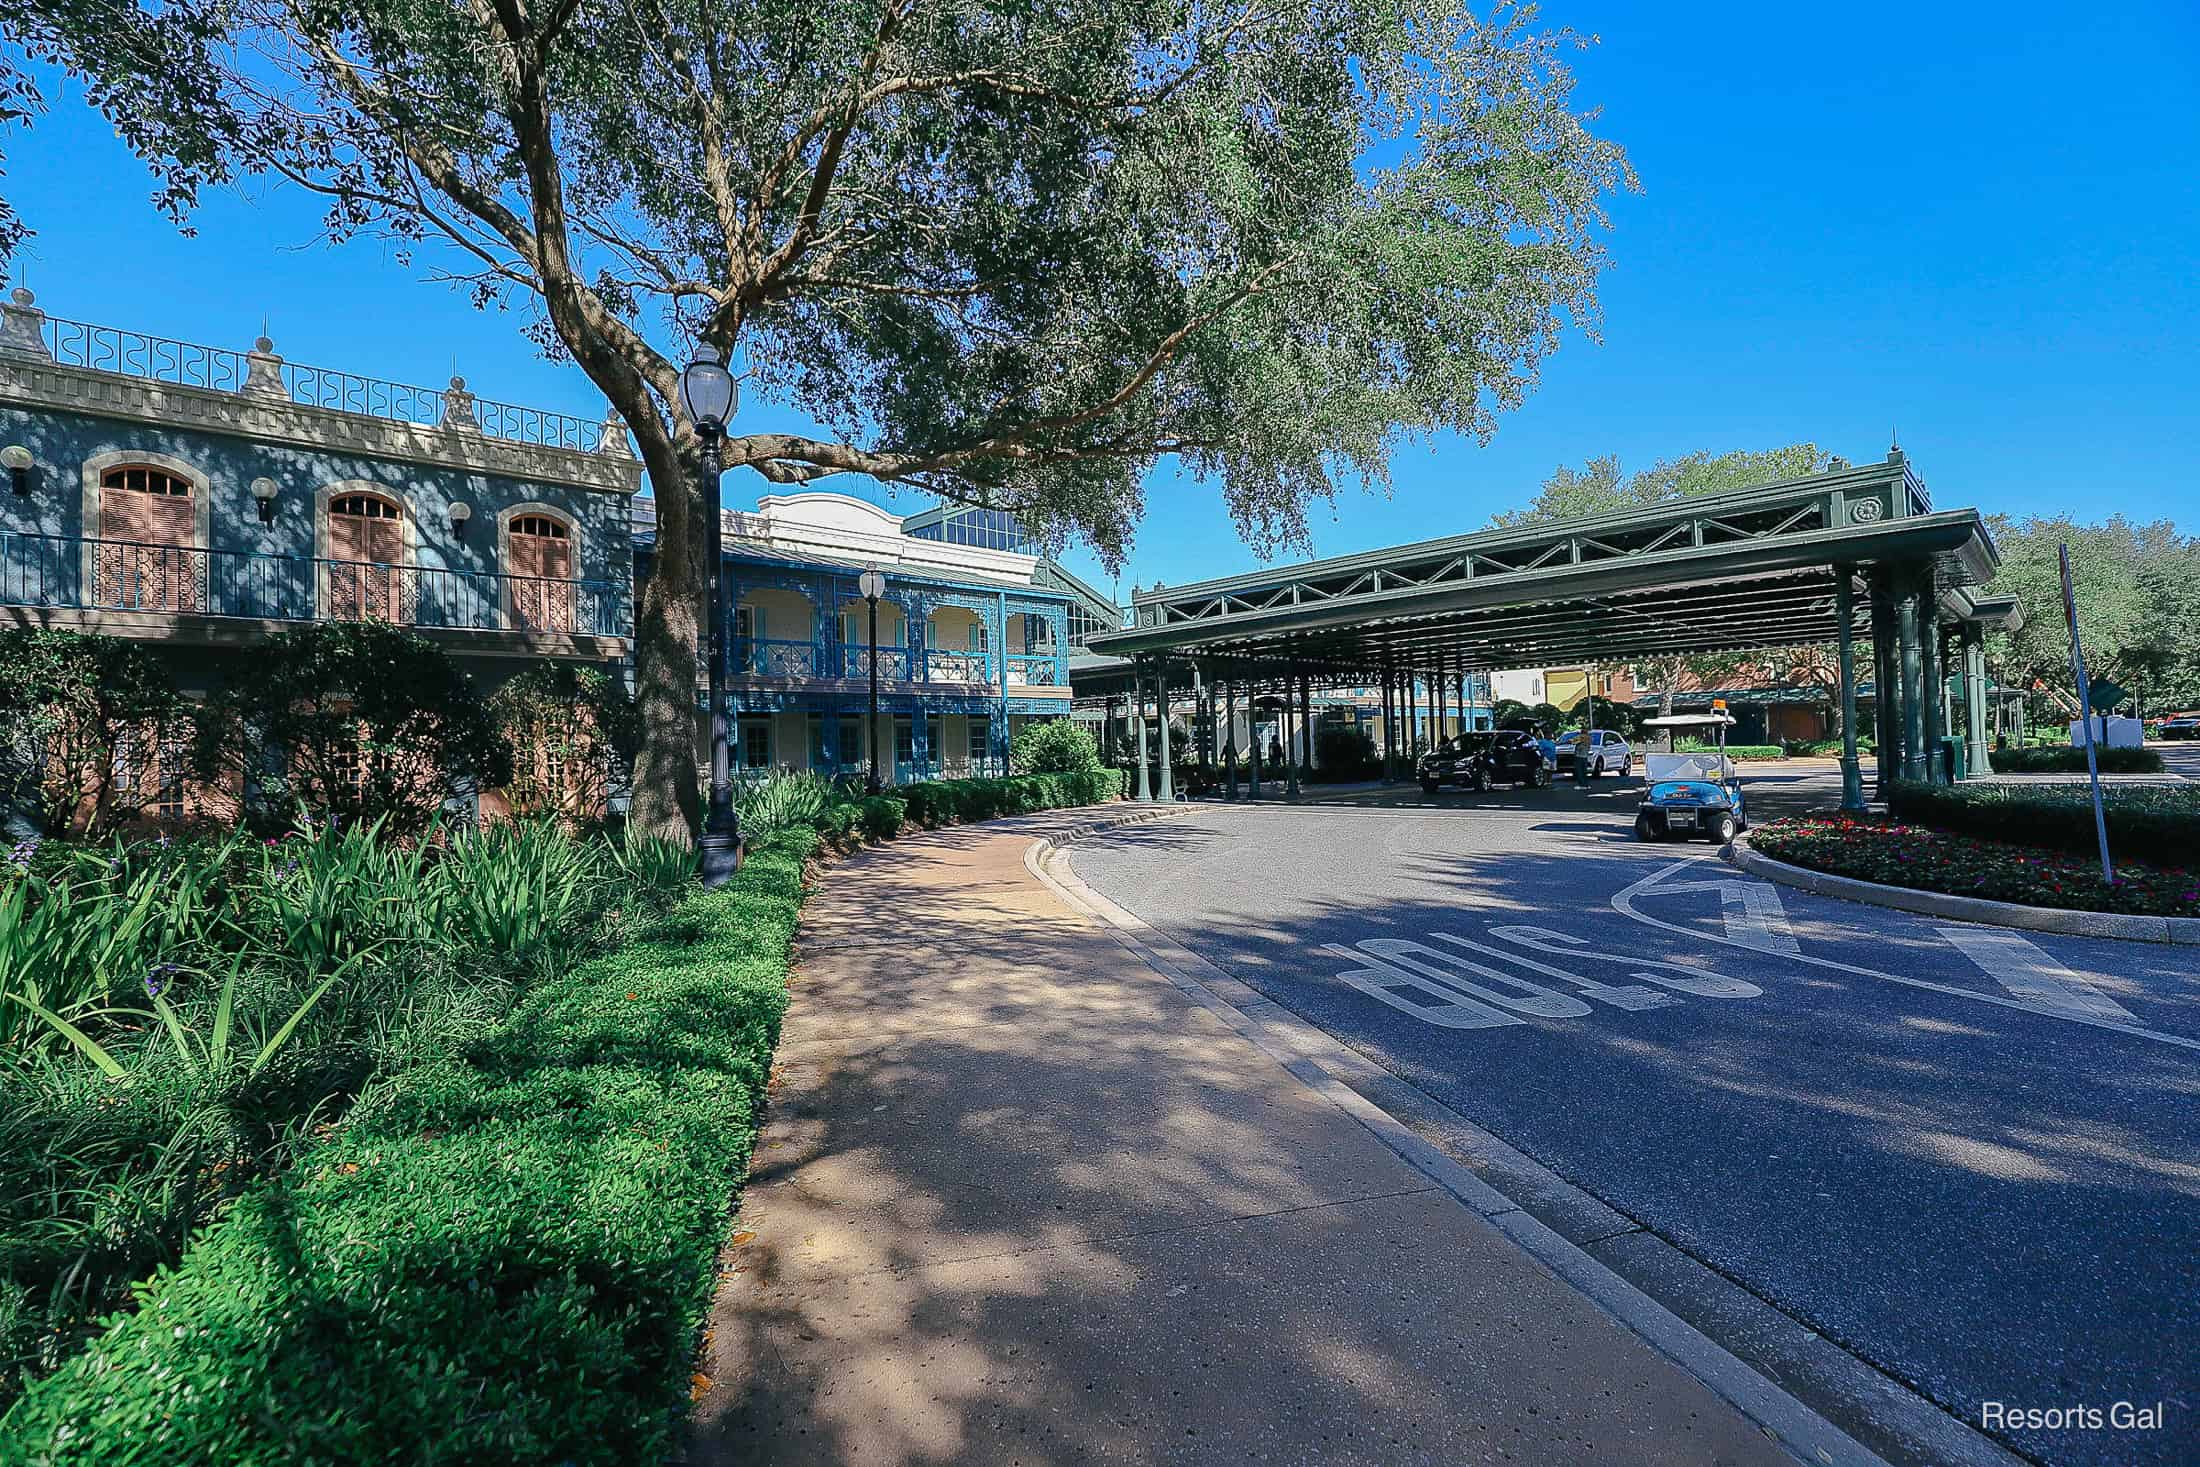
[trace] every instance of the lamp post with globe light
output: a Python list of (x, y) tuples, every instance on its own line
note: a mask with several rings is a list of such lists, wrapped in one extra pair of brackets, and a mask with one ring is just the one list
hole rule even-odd
[(867, 566), (859, 577), (858, 588), (868, 605), (869, 717), (866, 742), (870, 754), (866, 779), (867, 793), (874, 795), (881, 793), (877, 744), (878, 740), (878, 602), (885, 589), (885, 578), (875, 565)]
[(680, 405), (693, 424), (704, 462), (709, 590), (707, 599), (710, 784), (708, 805), (699, 842), (701, 883), (708, 888), (723, 886), (738, 865), (738, 822), (732, 805), (725, 681), (726, 661), (721, 499), (722, 449), (727, 426), (737, 404), (737, 387), (721, 353), (707, 346), (699, 350), (680, 376)]

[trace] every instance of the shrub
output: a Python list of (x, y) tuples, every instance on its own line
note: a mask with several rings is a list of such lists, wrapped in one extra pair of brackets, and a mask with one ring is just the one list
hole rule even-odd
[(623, 681), (596, 668), (559, 661), (538, 661), (503, 684), (488, 700), (489, 713), (513, 754), (513, 775), (504, 792), (515, 814), (551, 814), (572, 827), (594, 820), (607, 808), (612, 792), (626, 789), (640, 738), (640, 717)]
[[(2083, 747), (2060, 746), (1992, 750), (1989, 755), (1992, 772), (2003, 774), (2041, 773), (2087, 773), (2088, 767)], [(2102, 773), (2127, 773), (2160, 774), (2165, 768), (2160, 752), (2151, 749), (2098, 747), (2096, 751), (2097, 766)]]
[(254, 1187), (145, 1290), (140, 1306), (26, 1396), (5, 1421), (13, 1441), (56, 1462), (124, 1457), (268, 1464), (301, 1460), (639, 1461), (666, 1456), (685, 1402), (690, 1355), (709, 1299), (727, 1205), (745, 1174), (771, 1051), (786, 1003), (786, 971), (810, 832), (795, 830), (754, 851), (724, 890), (694, 893), (637, 940), (530, 991), (496, 1032), (464, 1054), (405, 1073), (283, 1178)]
[(763, 776), (745, 779), (735, 784), (733, 793), (743, 839), (759, 842), (789, 828), (814, 827), (821, 812), (837, 796), (833, 782), (813, 772), (773, 771)]
[(1011, 767), (1020, 773), (1035, 774), (1089, 771), (1100, 767), (1099, 753), (1092, 733), (1084, 726), (1067, 717), (1029, 724), (1016, 735), (1011, 748)]
[(397, 834), (417, 832), (434, 818), (461, 779), (492, 789), (513, 780), (512, 751), (467, 675), (431, 641), (408, 630), (370, 621), (305, 625), (273, 635), (234, 664), (231, 682), (214, 695), (200, 718), (195, 759), (202, 779), (229, 778), (256, 792), (259, 804), (283, 812), (297, 805), (351, 819), (386, 819)]
[(866, 797), (861, 803), (861, 818), (863, 830), (868, 837), (879, 840), (891, 839), (899, 834), (907, 814), (907, 803), (896, 797), (882, 794)]
[[(1889, 812), (1907, 822), (2081, 854), (2098, 850), (2090, 789), (2084, 785), (2002, 785), (1979, 783), (1952, 786), (1897, 781), (1889, 788)], [(2103, 789), (2104, 807), (2112, 854), (2171, 865), (2187, 863), (2200, 848), (2200, 789), (2114, 786)]]
[[(1776, 744), (1762, 745), (1729, 744), (1725, 748), (1725, 753), (1732, 759), (1745, 761), (1779, 760), (1788, 756), (1784, 746)], [(1711, 752), (1715, 746), (1707, 741), (1693, 738), (1681, 738), (1674, 743), (1676, 752)]]
[(0, 631), (0, 754), (0, 816), (10, 805), (26, 811), (42, 831), (100, 836), (143, 812), (161, 793), (166, 777), (180, 777), (191, 723), (189, 707), (157, 655), (143, 643), (67, 631), (17, 628)]
[(1311, 777), (1322, 782), (1347, 782), (1373, 778), (1380, 773), (1381, 762), (1372, 737), (1368, 731), (1355, 725), (1318, 725), (1315, 741), (1316, 761)]

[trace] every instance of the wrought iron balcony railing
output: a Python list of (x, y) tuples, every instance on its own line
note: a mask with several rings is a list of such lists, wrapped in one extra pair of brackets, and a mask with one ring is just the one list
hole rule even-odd
[(627, 587), (612, 581), (563, 580), (440, 568), (0, 531), (0, 605), (89, 610), (140, 611), (285, 621), (372, 619), (425, 628), (524, 631), (624, 637), (632, 635)]
[[(433, 389), (284, 361), (267, 352), (257, 355), (168, 339), (124, 329), (46, 316), (40, 325), (47, 350), (56, 363), (223, 392), (259, 391), (263, 379), (271, 392), (296, 404), (423, 426), (469, 428), (493, 438), (578, 452), (599, 452), (607, 446), (604, 422), (482, 398), (465, 391), (457, 378), (448, 389)], [(621, 452), (627, 449), (622, 429), (611, 429), (612, 441)]]
[[(796, 679), (825, 678), (869, 679), (874, 657), (881, 682), (953, 683), (991, 685), (1001, 675), (996, 665), (1004, 660), (986, 652), (880, 646), (875, 650), (856, 645), (782, 639), (738, 637), (731, 643), (731, 668), (735, 675)], [(1008, 682), (1027, 686), (1059, 686), (1063, 681), (1056, 658), (1050, 654), (1009, 655), (1005, 660)]]

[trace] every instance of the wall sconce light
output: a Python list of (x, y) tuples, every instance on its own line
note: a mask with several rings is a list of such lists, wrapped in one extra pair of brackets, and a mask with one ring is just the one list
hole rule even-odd
[(275, 505), (279, 487), (271, 478), (259, 477), (250, 482), (249, 489), (256, 502), (260, 521), (264, 525), (273, 524)]
[(9, 472), (13, 493), (20, 497), (27, 497), (32, 491), (31, 476), (35, 461), (30, 451), (20, 445), (10, 445), (0, 451), (0, 465), (4, 465)]
[(449, 521), (454, 537), (461, 540), (465, 538), (467, 525), (472, 515), (472, 508), (466, 501), (453, 501), (448, 509)]

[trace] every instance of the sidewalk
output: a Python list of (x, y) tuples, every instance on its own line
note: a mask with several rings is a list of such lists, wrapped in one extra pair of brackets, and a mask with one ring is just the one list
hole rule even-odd
[(693, 1464), (1203, 1462), (1793, 1464), (1761, 1430), (1572, 1289), (1027, 873), (1023, 857), (1035, 838), (1094, 818), (1076, 810), (914, 836), (858, 855), (835, 869), (807, 904), (777, 1086), (716, 1308), (687, 1460)]

